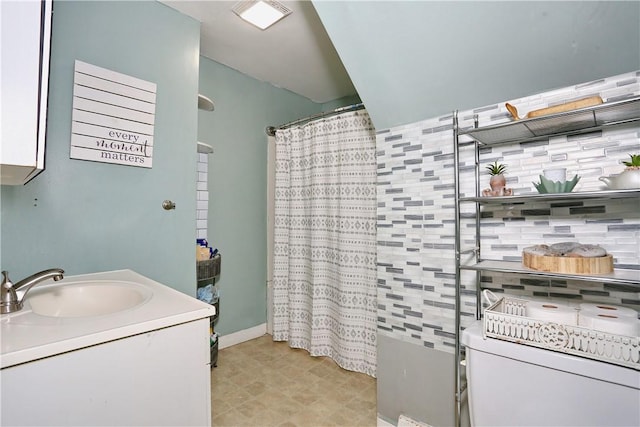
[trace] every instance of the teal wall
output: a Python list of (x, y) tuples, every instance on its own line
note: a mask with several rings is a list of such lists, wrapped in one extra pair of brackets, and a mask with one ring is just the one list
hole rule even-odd
[(211, 246), (217, 247), (222, 255), (221, 275), (218, 284), (221, 292), (220, 315), (216, 331), (223, 335), (253, 327), (266, 322), (266, 240), (267, 138), (264, 127), (278, 125), (321, 112), (321, 105), (295, 94), (249, 77), (204, 57), (200, 58), (200, 92), (213, 100), (216, 109), (212, 112), (200, 111), (198, 115), (198, 139), (211, 145), (215, 152), (209, 156), (208, 189), (209, 193), (208, 240)]
[(640, 69), (640, 2), (636, 1), (559, 1), (549, 2), (527, 1), (498, 2), (480, 1), (424, 1), (314, 1), (314, 6), (345, 67), (378, 130), (446, 114), (456, 109), (469, 109)]
[[(51, 65), (46, 164), (46, 170), (25, 186), (1, 186), (0, 204), (0, 268), (9, 270), (13, 279), (18, 280), (36, 271), (51, 267), (63, 267), (69, 275), (129, 268), (188, 294), (195, 295), (196, 140), (213, 145), (215, 152), (209, 159), (209, 240), (223, 255), (222, 275), (219, 282), (223, 299), (217, 331), (226, 334), (266, 323), (266, 192), (267, 138), (263, 129), (319, 113), (325, 107), (288, 91), (254, 79), (199, 55), (199, 23), (158, 2), (83, 2), (60, 1), (55, 3)], [(153, 168), (147, 169), (69, 159), (74, 59), (157, 83), (157, 97)], [(197, 111), (197, 93), (203, 93), (215, 101), (215, 112)], [(174, 211), (164, 211), (160, 205), (165, 198), (177, 203)], [(326, 108), (335, 108), (355, 100), (350, 98), (326, 104)]]
[[(199, 23), (157, 2), (85, 2), (59, 1), (54, 4), (49, 104), (45, 171), (23, 187), (1, 186), (1, 268), (9, 270), (14, 281), (45, 268), (62, 267), (70, 275), (100, 271), (129, 268), (188, 294), (195, 294), (195, 264), (194, 260), (198, 69), (199, 61)], [(76, 59), (155, 83), (157, 88), (153, 167), (149, 169), (69, 159), (74, 63)], [(176, 211), (165, 211), (160, 207), (163, 199), (170, 199), (177, 203)]]

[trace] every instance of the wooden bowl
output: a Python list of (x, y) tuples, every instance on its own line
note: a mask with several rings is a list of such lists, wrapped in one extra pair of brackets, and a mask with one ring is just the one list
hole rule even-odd
[(523, 252), (523, 265), (529, 268), (540, 271), (576, 274), (605, 274), (613, 272), (613, 257), (609, 254), (605, 256), (589, 258), (583, 257), (560, 257), (537, 255)]

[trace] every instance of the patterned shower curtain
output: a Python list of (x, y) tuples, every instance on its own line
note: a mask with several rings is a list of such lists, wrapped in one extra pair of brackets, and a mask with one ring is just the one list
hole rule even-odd
[(274, 341), (288, 341), (291, 347), (305, 349), (313, 356), (328, 356), (344, 369), (376, 376), (376, 173), (375, 130), (365, 109), (321, 119), (297, 127), (276, 131), (274, 262), (273, 285), (274, 298), (273, 329)]

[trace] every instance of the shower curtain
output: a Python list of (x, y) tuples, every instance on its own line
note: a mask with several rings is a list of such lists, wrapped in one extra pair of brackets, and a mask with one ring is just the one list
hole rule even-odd
[(313, 356), (328, 356), (344, 369), (376, 376), (376, 173), (375, 132), (369, 116), (365, 110), (344, 113), (276, 132), (274, 257), (273, 266), (273, 338), (277, 341), (288, 341), (290, 347), (306, 349)]

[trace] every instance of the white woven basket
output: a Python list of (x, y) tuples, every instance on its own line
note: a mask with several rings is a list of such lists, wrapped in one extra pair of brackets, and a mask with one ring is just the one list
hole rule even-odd
[(640, 337), (633, 337), (613, 334), (577, 326), (566, 325), (529, 318), (525, 316), (526, 305), (529, 301), (505, 296), (492, 303), (484, 312), (483, 333), (485, 338), (490, 337), (588, 358), (607, 362), (640, 370)]

